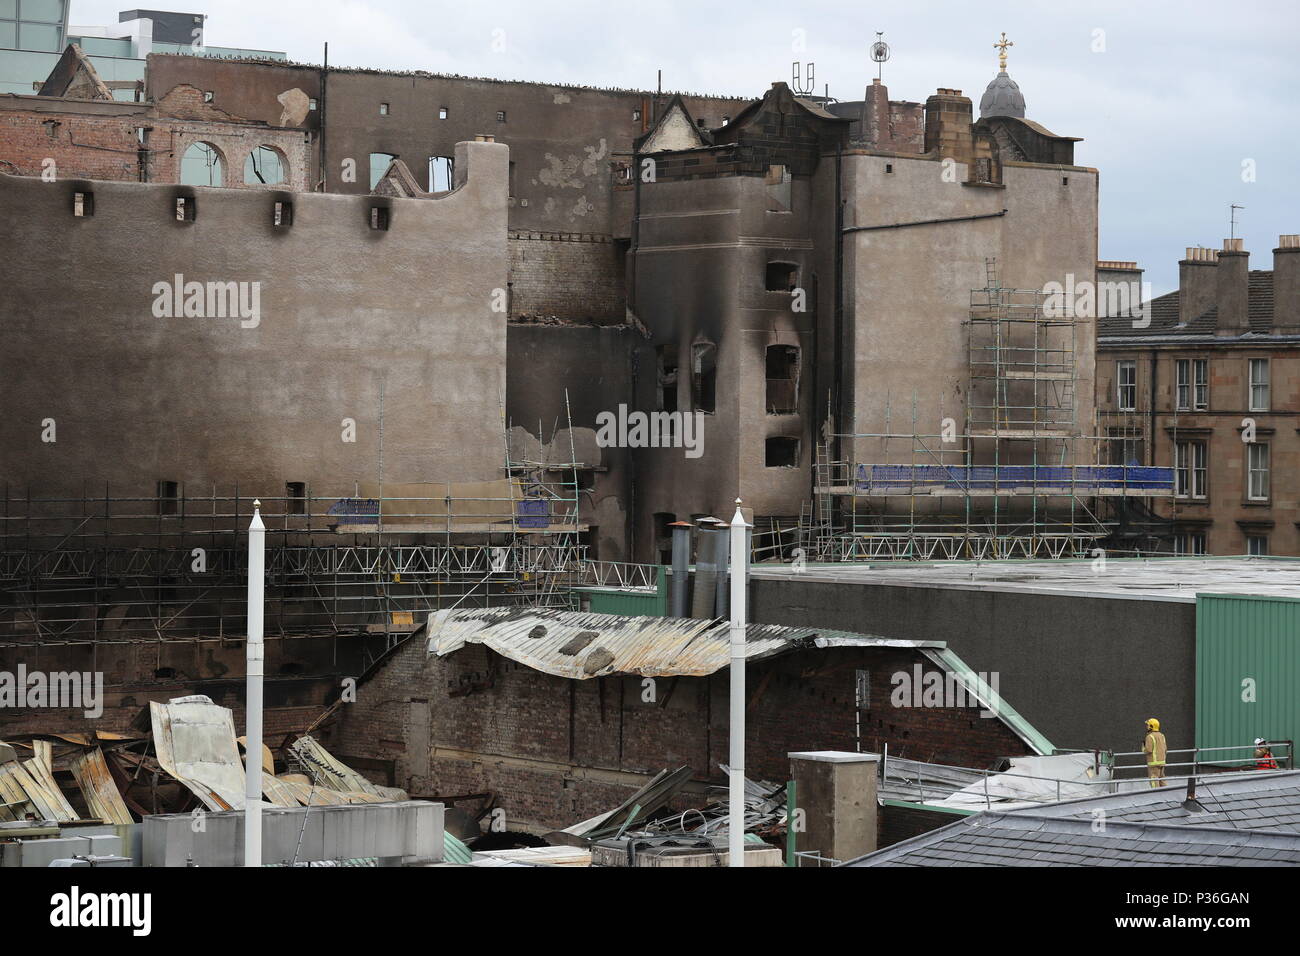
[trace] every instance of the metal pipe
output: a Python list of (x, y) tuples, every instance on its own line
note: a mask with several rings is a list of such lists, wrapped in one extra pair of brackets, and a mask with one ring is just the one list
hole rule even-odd
[(723, 533), (715, 527), (716, 521), (710, 518), (702, 521), (697, 525), (696, 554), (691, 616), (700, 619), (713, 619), (716, 598), (715, 591), (718, 583), (715, 544), (715, 538)]
[(670, 616), (677, 618), (684, 618), (688, 616), (687, 599), (687, 582), (690, 551), (690, 534), (692, 526), (690, 522), (678, 521), (669, 526), (672, 528), (672, 579), (670, 593)]
[(715, 602), (713, 615), (714, 619), (722, 619), (728, 616), (728, 588), (727, 584), (729, 563), (728, 551), (730, 546), (727, 534), (720, 527), (714, 537), (715, 545), (715, 559), (717, 570), (717, 585), (715, 591)]
[(740, 509), (741, 499), (736, 498), (736, 509), (730, 527), (731, 563), (733, 570), (731, 581), (729, 760), (730, 764), (728, 833), (729, 837), (729, 866), (744, 867), (744, 760), (745, 738), (745, 671), (746, 633), (745, 580), (748, 561), (746, 523)]
[(265, 527), (260, 516), (260, 501), (255, 499), (253, 516), (249, 526), (247, 600), (246, 667), (246, 788), (244, 867), (260, 867), (262, 862), (261, 815), (262, 793), (263, 683), (264, 647), (263, 643)]

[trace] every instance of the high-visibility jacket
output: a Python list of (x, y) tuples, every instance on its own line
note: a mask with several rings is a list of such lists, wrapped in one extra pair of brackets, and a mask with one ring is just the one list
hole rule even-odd
[(1278, 769), (1278, 765), (1269, 748), (1262, 747), (1255, 750), (1256, 766), (1257, 769)]
[(1147, 757), (1147, 766), (1162, 766), (1166, 765), (1167, 747), (1165, 736), (1160, 731), (1153, 731), (1148, 733), (1145, 739), (1143, 750)]

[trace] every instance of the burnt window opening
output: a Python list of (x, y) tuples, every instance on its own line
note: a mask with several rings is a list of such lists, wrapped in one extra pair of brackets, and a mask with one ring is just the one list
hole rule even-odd
[(175, 217), (177, 221), (195, 222), (196, 218), (196, 201), (194, 197), (176, 197), (175, 204)]
[(438, 120), (446, 120), (448, 117), (448, 108), (442, 106), (438, 111)]
[(508, 197), (513, 199), (516, 195), (516, 163), (510, 160), (508, 168)]
[(732, 117), (724, 115), (722, 118), (722, 126), (725, 126), (729, 124)]
[(765, 183), (768, 195), (767, 211), (778, 212), (787, 212), (792, 211), (792, 179), (789, 167), (782, 165), (769, 165), (765, 179)]
[(1068, 176), (1062, 176), (1062, 186), (1068, 186), (1069, 182)]
[(318, 104), (316, 98), (309, 98), (309, 111), (314, 111), (318, 109)]
[(293, 204), (289, 202), (281, 201), (274, 202), (273, 219), (273, 225), (277, 227), (288, 227), (292, 225), (293, 219)]
[(893, 174), (893, 168), (892, 163), (886, 163), (885, 168), (885, 174)]
[(157, 514), (162, 515), (174, 515), (178, 513), (179, 485), (177, 481), (159, 480), (157, 484)]
[(575, 474), (576, 486), (578, 490), (590, 490), (595, 488), (595, 478), (596, 474), (593, 468), (577, 468)]
[(286, 499), (285, 513), (291, 515), (306, 515), (306, 486), (304, 482), (287, 482), (285, 495)]
[(800, 347), (789, 345), (773, 345), (766, 348), (766, 411), (770, 414), (792, 414), (798, 411), (799, 375), (800, 371)]
[(390, 105), (385, 102), (379, 104), (379, 114), (382, 116), (386, 116), (390, 114)]
[(702, 129), (706, 128), (706, 122), (705, 118), (701, 117), (697, 119), (697, 126)]
[(148, 145), (150, 137), (152, 131), (152, 127), (136, 127), (137, 142), (143, 146)]
[(444, 192), (449, 191), (453, 188), (454, 168), (454, 161), (452, 157), (446, 156), (434, 156), (429, 158), (428, 166), (429, 188), (430, 192)]
[(214, 96), (214, 92), (209, 90), (210, 91), (204, 91), (203, 96), (203, 103), (213, 103), (215, 98)]
[(766, 267), (765, 280), (765, 287), (767, 291), (790, 293), (797, 287), (798, 269), (797, 264), (786, 262), (769, 262)]
[(673, 345), (664, 345), (656, 348), (657, 368), (658, 410), (676, 412), (678, 408), (678, 366), (677, 347)]
[(505, 123), (507, 120), (507, 116), (506, 111), (502, 110), (496, 111), (496, 116), (497, 122), (501, 123)]
[(628, 184), (633, 182), (633, 168), (631, 162), (619, 161), (616, 165), (616, 182), (620, 184)]
[(89, 217), (94, 215), (94, 197), (92, 192), (84, 191), (79, 191), (73, 193), (73, 213), (74, 217)]
[(639, 109), (632, 109), (632, 121), (640, 121), (642, 117), (642, 111)]
[(711, 343), (701, 343), (692, 346), (692, 390), (693, 410), (713, 415), (716, 408), (716, 346)]
[(389, 228), (389, 208), (380, 206), (372, 206), (370, 212), (370, 229), (374, 230), (385, 231)]
[(774, 437), (766, 439), (765, 445), (765, 467), (780, 467), (793, 468), (799, 466), (800, 452), (800, 439), (785, 437)]

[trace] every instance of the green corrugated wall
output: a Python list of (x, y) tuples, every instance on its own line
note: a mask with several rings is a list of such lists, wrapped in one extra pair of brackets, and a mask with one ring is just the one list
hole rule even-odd
[[(1300, 600), (1276, 597), (1201, 594), (1197, 596), (1196, 633), (1196, 743), (1199, 748), (1247, 745), (1256, 737), (1294, 741), (1300, 737)], [(1248, 686), (1253, 686), (1253, 702), (1246, 700)], [(1249, 749), (1232, 757), (1250, 757)]]
[(665, 566), (658, 566), (656, 575), (657, 587), (655, 592), (605, 588), (580, 588), (576, 589), (590, 601), (590, 612), (631, 616), (666, 616), (668, 612), (668, 598)]

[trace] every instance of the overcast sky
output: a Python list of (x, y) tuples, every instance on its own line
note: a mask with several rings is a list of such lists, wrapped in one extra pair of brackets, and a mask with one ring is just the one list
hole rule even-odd
[[(1293, 0), (1236, 0), (1232, 2), (902, 2), (685, 2), (681, 0), (585, 2), (390, 0), (198, 0), (186, 12), (207, 13), (207, 44), (284, 51), (294, 60), (318, 63), (327, 40), (332, 64), (387, 69), (414, 69), (512, 79), (651, 89), (661, 68), (666, 89), (758, 97), (774, 80), (790, 80), (791, 60), (815, 61), (817, 90), (842, 99), (858, 99), (876, 71), (867, 50), (879, 30), (893, 50), (883, 76), (893, 99), (922, 101), (938, 87), (958, 87), (976, 102), (998, 69), (993, 44), (1003, 30), (1013, 42), (1008, 69), (1027, 99), (1027, 116), (1059, 134), (1081, 137), (1075, 162), (1100, 169), (1100, 258), (1138, 260), (1158, 293), (1177, 287), (1177, 263), (1187, 245), (1218, 246), (1228, 233), (1230, 203), (1246, 206), (1237, 216), (1253, 268), (1268, 268), (1280, 233), (1300, 233), (1300, 54), (1300, 5)], [(71, 22), (77, 26), (114, 23), (122, 0), (71, 0)], [(1254, 182), (1243, 181), (1243, 161), (1253, 161)], [(802, 31), (805, 49), (795, 53), (796, 31)]]

